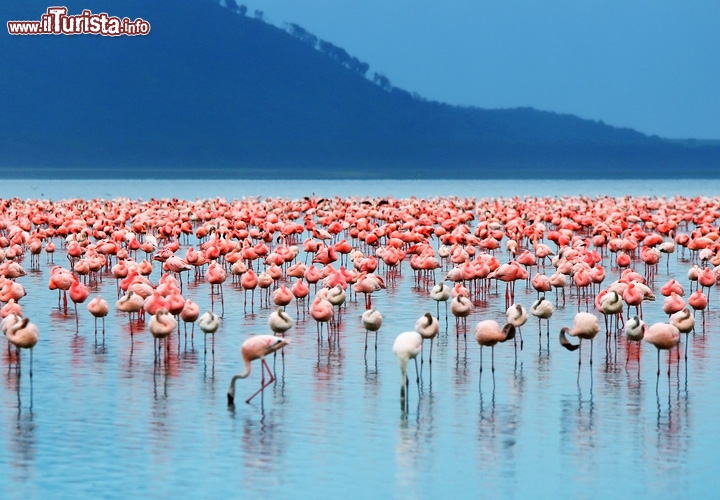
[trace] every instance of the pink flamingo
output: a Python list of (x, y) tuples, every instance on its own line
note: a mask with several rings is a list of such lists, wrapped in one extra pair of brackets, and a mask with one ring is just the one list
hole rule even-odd
[(10, 315), (10, 314), (14, 313), (21, 317), (23, 316), (23, 312), (22, 307), (14, 298), (10, 298), (8, 302), (0, 308), (0, 317), (4, 319)]
[(700, 310), (704, 312), (708, 305), (708, 297), (699, 289), (698, 289), (688, 297), (688, 303), (693, 309), (694, 314), (696, 310)]
[(674, 292), (671, 292), (671, 294), (665, 298), (663, 302), (662, 309), (666, 314), (671, 315), (682, 310), (686, 305), (684, 300), (681, 296)]
[(29, 375), (32, 379), (32, 371), (33, 347), (37, 344), (39, 337), (39, 331), (37, 326), (33, 323), (27, 317), (23, 318), (13, 315), (6, 318), (3, 322), (3, 330), (9, 342), (15, 346), (18, 353), (20, 349), (30, 349), (30, 368)]
[(709, 294), (710, 290), (716, 283), (716, 277), (712, 270), (706, 266), (701, 272), (697, 280), (700, 287), (704, 290), (706, 287), (708, 290), (707, 295), (709, 299)]
[(58, 307), (60, 307), (60, 291), (62, 291), (63, 299), (63, 309), (66, 314), (67, 312), (67, 292), (70, 288), (75, 280), (74, 276), (72, 272), (59, 266), (56, 266), (52, 268), (48, 286), (50, 290), (58, 289)]
[[(659, 378), (660, 372), (660, 350), (669, 350), (679, 345), (680, 339), (680, 333), (677, 327), (668, 323), (655, 323), (649, 327), (644, 336), (645, 341), (654, 345), (658, 351), (658, 364), (657, 375)], [(668, 377), (670, 374), (670, 365), (668, 361)]]
[(284, 309), (294, 298), (293, 294), (285, 285), (281, 285), (280, 287), (275, 290), (272, 295), (274, 304), (283, 308)]
[(191, 339), (194, 339), (194, 328), (195, 322), (199, 316), (199, 307), (196, 303), (189, 299), (186, 299), (182, 310), (179, 315), (184, 323), (185, 337), (186, 340), (187, 334), (187, 323), (192, 323)]
[(333, 305), (326, 299), (320, 296), (316, 296), (310, 307), (310, 316), (317, 322), (318, 336), (318, 340), (320, 340), (322, 333), (322, 323), (328, 323), (333, 317)]
[[(268, 354), (273, 353), (290, 343), (289, 339), (272, 335), (256, 335), (245, 340), (242, 345), (241, 350), (242, 357), (245, 365), (245, 371), (232, 377), (227, 394), (228, 406), (234, 406), (235, 390), (235, 384), (237, 380), (246, 378), (250, 375), (251, 369), (251, 362), (260, 358), (261, 364), (261, 387), (245, 401), (247, 404), (259, 393), (263, 392), (265, 388), (271, 384), (275, 379), (273, 374), (265, 359)], [(268, 381), (265, 380), (265, 374), (266, 370), (269, 377)]]
[(252, 269), (248, 269), (248, 271), (241, 276), (241, 285), (245, 292), (244, 309), (246, 312), (247, 296), (247, 291), (251, 289), (251, 311), (254, 311), (254, 291), (258, 284), (258, 277)]
[(364, 293), (366, 298), (365, 301), (366, 309), (370, 309), (372, 307), (371, 298), (371, 294), (385, 288), (384, 280), (378, 276), (374, 274), (361, 273), (358, 277), (357, 281), (353, 286), (353, 290), (357, 293)]
[(499, 342), (504, 342), (515, 337), (516, 328), (512, 323), (508, 323), (501, 329), (498, 323), (493, 320), (480, 321), (476, 326), (475, 331), (475, 338), (480, 346), (480, 374), (482, 374), (482, 349), (485, 345), (491, 347), (491, 370), (494, 374), (494, 346)]
[(90, 292), (87, 286), (77, 280), (77, 279), (73, 274), (73, 282), (69, 290), (70, 297), (74, 304), (75, 313), (76, 319), (76, 332), (79, 325), (79, 320), (77, 310), (77, 303), (84, 303), (89, 296)]
[(666, 297), (670, 295), (673, 292), (680, 296), (684, 296), (685, 292), (681, 284), (674, 279), (670, 279), (668, 282), (661, 286), (660, 291), (661, 294)]
[(214, 308), (214, 287), (217, 285), (221, 303), (221, 308), (223, 314), (224, 312), (224, 302), (222, 285), (226, 279), (226, 272), (222, 267), (222, 266), (215, 261), (210, 263), (206, 272), (206, 279), (211, 285), (211, 308)]
[(162, 345), (161, 344), (162, 339), (167, 339), (170, 334), (174, 331), (177, 326), (177, 322), (171, 313), (166, 309), (159, 309), (151, 318), (149, 324), (149, 330), (154, 338), (154, 346), (156, 361), (160, 355)]
[[(635, 282), (630, 282), (627, 287), (623, 293), (623, 299), (628, 306), (634, 306), (636, 310), (636, 314), (642, 318), (642, 303), (644, 296), (642, 292), (637, 288)], [(630, 313), (628, 307), (628, 319)]]
[(456, 324), (457, 334), (459, 335), (461, 325), (463, 328), (463, 335), (465, 336), (467, 328), (466, 324), (467, 318), (473, 310), (473, 304), (467, 296), (459, 294), (451, 301), (451, 307), (450, 305), (451, 313), (456, 317)]
[(532, 287), (536, 290), (539, 298), (541, 291), (544, 295), (544, 293), (549, 292), (552, 288), (549, 277), (542, 273), (536, 273), (532, 278), (531, 283)]
[(109, 311), (109, 306), (106, 300), (102, 298), (103, 297), (99, 295), (95, 297), (88, 303), (87, 308), (88, 310), (94, 318), (95, 328), (95, 335), (97, 335), (97, 322), (98, 318), (102, 318), (102, 328), (103, 340), (105, 333), (105, 318)]
[(303, 317), (305, 314), (306, 306), (305, 300), (309, 293), (309, 288), (302, 278), (297, 278), (296, 282), (291, 286), (291, 292), (295, 298), (296, 302), (296, 310), (297, 316), (299, 316), (300, 306), (300, 302), (303, 301)]

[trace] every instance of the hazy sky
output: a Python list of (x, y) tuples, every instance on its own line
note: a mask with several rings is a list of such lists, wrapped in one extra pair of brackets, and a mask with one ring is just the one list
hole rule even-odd
[(386, 75), (393, 85), (433, 100), (489, 108), (528, 106), (538, 109), (566, 113), (669, 138), (689, 138), (720, 139), (720, 0), (473, 0), (241, 0), (251, 14), (258, 8), (273, 25), (294, 22), (323, 39), (345, 48), (350, 54), (371, 65), (369, 75), (376, 70)]

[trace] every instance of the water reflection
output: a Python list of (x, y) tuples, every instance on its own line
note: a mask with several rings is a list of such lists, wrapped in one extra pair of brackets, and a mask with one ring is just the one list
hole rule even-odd
[(466, 336), (462, 334), (456, 336), (456, 358), (454, 384), (456, 388), (460, 388), (468, 383), (471, 376), (468, 363)]
[(242, 486), (249, 491), (270, 493), (277, 490), (285, 472), (283, 465), (283, 454), (287, 448), (287, 439), (283, 424), (284, 418), (282, 405), (277, 405), (271, 410), (260, 409), (259, 415), (255, 412), (246, 414), (243, 423), (241, 442), (242, 446), (243, 478), (246, 483)]
[(518, 435), (522, 422), (522, 405), (526, 383), (522, 363), (515, 368), (509, 384), (508, 401), (504, 404), (498, 403), (495, 385), (490, 392), (486, 391), (480, 392), (477, 426), (478, 452), (477, 461), (489, 468), (495, 467), (494, 474), (501, 478), (500, 487), (506, 490), (509, 495), (516, 486), (518, 461), (516, 455), (516, 446), (518, 442)]
[(560, 432), (563, 452), (575, 458), (574, 463), (577, 468), (578, 477), (588, 479), (592, 478), (597, 465), (598, 456), (595, 452), (597, 437), (595, 427), (595, 407), (591, 383), (590, 390), (584, 394), (579, 384), (577, 398), (566, 398), (562, 401), (561, 410), (561, 421)]
[[(208, 368), (208, 357), (207, 350), (204, 351), (203, 360), (203, 379), (214, 379), (215, 375), (215, 353), (213, 347), (210, 357), (210, 365)], [(194, 353), (190, 353), (190, 355), (186, 355), (185, 358), (186, 359), (196, 360)], [(214, 334), (213, 336), (213, 344), (214, 342)]]
[(6, 425), (10, 431), (10, 435), (7, 440), (12, 458), (5, 463), (12, 467), (12, 470), (18, 473), (16, 480), (23, 482), (32, 479), (35, 468), (34, 467), (36, 459), (36, 425), (34, 421), (33, 406), (33, 397), (32, 378), (29, 382), (29, 400), (23, 404), (19, 377), (16, 382), (17, 402), (17, 412), (14, 425)]
[(656, 391), (657, 419), (656, 425), (657, 437), (657, 455), (656, 466), (660, 477), (674, 477), (683, 469), (686, 455), (691, 445), (691, 435), (689, 395), (687, 390), (682, 391), (679, 378), (673, 385), (672, 377), (667, 377), (667, 395), (661, 394), (665, 391)]
[(398, 491), (402, 493), (401, 497), (422, 497), (421, 484), (421, 475), (425, 473), (425, 457), (434, 455), (435, 433), (434, 415), (435, 411), (435, 396), (431, 394), (424, 394), (419, 396), (417, 400), (414, 420), (410, 418), (410, 412), (402, 412), (399, 422), (396, 444), (395, 453), (397, 467), (396, 480)]
[(340, 337), (333, 335), (324, 342), (319, 340), (317, 348), (317, 358), (314, 381), (315, 397), (317, 401), (334, 400), (339, 397), (342, 386), (341, 382), (344, 372), (344, 351), (341, 347)]

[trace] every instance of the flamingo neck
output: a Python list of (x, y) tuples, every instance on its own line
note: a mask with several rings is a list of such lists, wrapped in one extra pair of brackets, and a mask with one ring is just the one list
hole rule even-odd
[(232, 378), (230, 384), (227, 394), (228, 401), (228, 405), (234, 405), (235, 389), (235, 384), (238, 379), (243, 379), (248, 377), (251, 371), (251, 364), (249, 360), (245, 360), (245, 371), (239, 374), (235, 374)]
[(401, 385), (403, 392), (405, 386), (407, 382), (407, 365), (409, 360), (404, 358), (400, 360), (401, 378)]

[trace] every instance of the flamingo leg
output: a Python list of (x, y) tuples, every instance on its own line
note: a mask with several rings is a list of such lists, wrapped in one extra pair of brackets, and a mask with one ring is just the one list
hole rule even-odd
[[(262, 392), (268, 386), (274, 382), (275, 378), (266, 361), (263, 357), (262, 359), (261, 372), (261, 388), (252, 395), (246, 400), (247, 405), (257, 394)], [(265, 371), (267, 371), (269, 378), (267, 382), (265, 380)]]

